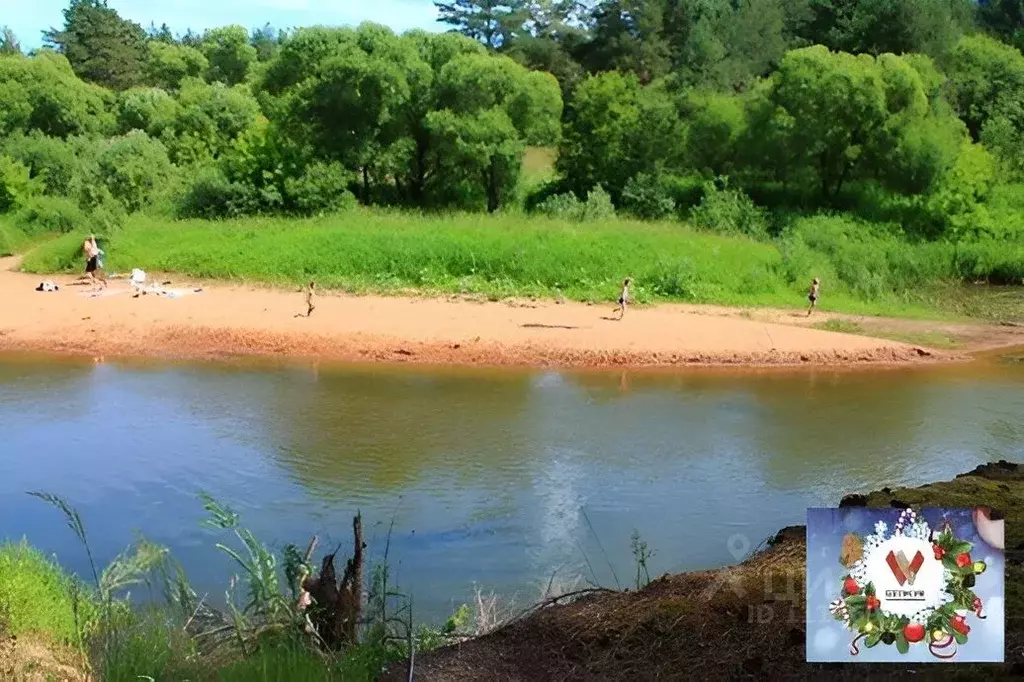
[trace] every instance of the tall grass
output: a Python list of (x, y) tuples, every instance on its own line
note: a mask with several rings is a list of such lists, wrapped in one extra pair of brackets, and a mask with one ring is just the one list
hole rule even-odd
[(97, 610), (94, 601), (80, 599), (76, 606), (73, 594), (86, 594), (86, 589), (73, 578), (66, 575), (59, 565), (24, 541), (0, 544), (0, 620), (12, 635), (44, 635), (57, 643), (72, 645), (80, 644), (83, 627), (95, 621)]
[[(675, 301), (737, 305), (803, 306), (807, 286), (814, 276), (822, 279), (820, 309), (828, 311), (915, 317), (934, 316), (938, 309), (949, 309), (951, 285), (977, 281), (1018, 285), (1024, 283), (1024, 240), (911, 243), (899, 235), (898, 226), (870, 223), (844, 215), (790, 216), (777, 237), (728, 236), (675, 221), (651, 222), (614, 217), (582, 222), (526, 214), (427, 214), (396, 210), (363, 208), (332, 215), (306, 219), (267, 217), (218, 222), (135, 215), (125, 227), (102, 236), (108, 272), (139, 268), (198, 277), (295, 286), (314, 278), (322, 288), (358, 293), (455, 293), (497, 298), (560, 296), (586, 302), (615, 301), (622, 278), (632, 277), (635, 302)], [(81, 234), (69, 233), (28, 252), (22, 268), (37, 274), (81, 269)]]
[[(358, 624), (358, 639), (339, 650), (325, 648), (308, 615), (324, 605), (313, 604), (304, 612), (297, 597), (315, 542), (304, 559), (292, 544), (276, 554), (239, 523), (239, 515), (208, 496), (200, 495), (209, 516), (203, 524), (233, 539), (215, 544), (239, 571), (226, 589), (226, 611), (213, 610), (190, 586), (182, 570), (164, 549), (142, 539), (101, 569), (94, 560), (83, 519), (68, 501), (48, 493), (29, 493), (59, 510), (88, 557), (92, 582), (90, 586), (66, 575), (60, 568), (26, 543), (0, 545), (0, 633), (30, 634), (79, 652), (81, 670), (107, 682), (174, 679), (261, 680), (374, 680), (386, 664), (479, 632), (466, 632), (471, 619), (469, 606), (460, 607), (442, 628), (413, 627), (412, 601), (389, 583), (387, 559), (373, 568), (367, 596), (366, 619)], [(141, 582), (162, 586), (165, 601), (135, 609), (125, 588)], [(242, 606), (234, 599), (237, 586), (245, 586)]]

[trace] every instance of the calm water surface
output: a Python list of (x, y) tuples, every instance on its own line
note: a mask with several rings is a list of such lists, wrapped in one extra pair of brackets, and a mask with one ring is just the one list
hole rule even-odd
[(996, 363), (928, 369), (844, 372), (635, 374), (336, 368), (283, 366), (108, 364), (0, 359), (0, 538), (27, 538), (77, 571), (86, 570), (83, 554), (58, 512), (24, 493), (39, 489), (64, 496), (81, 510), (99, 562), (105, 562), (132, 541), (135, 530), (173, 549), (201, 594), (222, 595), (232, 566), (212, 545), (222, 537), (202, 527), (201, 489), (233, 507), (257, 535), (275, 547), (321, 535), (321, 547), (350, 549), (351, 515), (361, 509), (370, 553), (379, 560), (392, 519), (391, 560), (399, 586), (414, 596), (419, 618), (440, 619), (482, 587), (529, 605), (550, 581), (566, 587), (583, 580), (628, 586), (634, 574), (629, 538), (635, 529), (655, 552), (650, 572), (700, 569), (732, 562), (783, 525), (803, 523), (806, 506), (834, 506), (844, 492), (945, 479), (992, 459), (1024, 460), (1024, 364)]

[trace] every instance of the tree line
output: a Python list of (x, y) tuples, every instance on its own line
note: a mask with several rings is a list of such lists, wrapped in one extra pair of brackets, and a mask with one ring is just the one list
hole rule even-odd
[[(767, 206), (776, 216), (824, 209), (852, 211), (873, 222), (896, 224), (910, 237), (1014, 238), (1024, 202), (1024, 7), (1016, 0), (649, 0), (455, 0), (435, 3), (450, 33), (408, 32), (401, 36), (373, 23), (353, 28), (247, 29), (237, 26), (174, 35), (167, 25), (146, 29), (122, 18), (103, 0), (71, 0), (61, 28), (45, 32), (46, 47), (26, 56), (9, 30), (0, 31), (0, 208), (44, 212), (42, 202), (113, 218), (126, 212), (162, 206), (182, 216), (222, 217), (268, 212), (314, 214), (352, 203), (493, 211), (517, 205), (551, 211), (600, 189), (616, 207), (648, 219), (697, 214), (750, 233), (762, 232), (763, 221), (741, 219)], [(557, 179), (539, 188), (522, 187), (523, 151), (530, 146), (557, 147)], [(720, 216), (709, 209), (712, 200), (726, 207)]]

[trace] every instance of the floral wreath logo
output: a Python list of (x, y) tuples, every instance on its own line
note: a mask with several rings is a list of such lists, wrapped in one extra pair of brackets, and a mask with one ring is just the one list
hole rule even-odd
[(875, 533), (862, 538), (853, 532), (844, 537), (840, 561), (850, 571), (842, 580), (840, 599), (830, 602), (829, 611), (835, 619), (844, 621), (849, 631), (857, 633), (849, 646), (851, 655), (859, 655), (858, 642), (862, 640), (869, 649), (879, 644), (894, 645), (901, 654), (907, 653), (913, 645), (926, 642), (930, 653), (938, 659), (953, 659), (959, 645), (966, 644), (970, 630), (966, 616), (971, 613), (982, 620), (982, 602), (972, 591), (978, 576), (986, 571), (986, 563), (971, 559), (972, 544), (954, 537), (947, 521), (941, 531), (935, 532), (913, 509), (904, 509), (890, 535), (885, 521), (875, 523)]

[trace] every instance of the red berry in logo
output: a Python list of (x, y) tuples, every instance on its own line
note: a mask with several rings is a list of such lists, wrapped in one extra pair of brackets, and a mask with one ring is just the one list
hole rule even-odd
[(937, 544), (933, 546), (934, 555), (936, 560), (941, 560), (945, 553), (945, 550)]
[(958, 567), (963, 568), (969, 565), (972, 565), (972, 561), (968, 553), (960, 553), (956, 558), (956, 563)]
[(849, 596), (856, 595), (859, 593), (860, 589), (856, 581), (852, 577), (848, 577), (844, 582), (844, 592)]
[(970, 630), (970, 626), (966, 622), (963, 616), (959, 616), (954, 617), (951, 623), (952, 628), (962, 635), (967, 635)]
[(876, 610), (880, 606), (880, 602), (878, 598), (870, 594), (866, 599), (866, 606), (867, 610), (871, 611)]
[(925, 628), (923, 624), (917, 623), (910, 623), (904, 627), (903, 632), (904, 636), (909, 643), (915, 643), (923, 640), (925, 636)]

